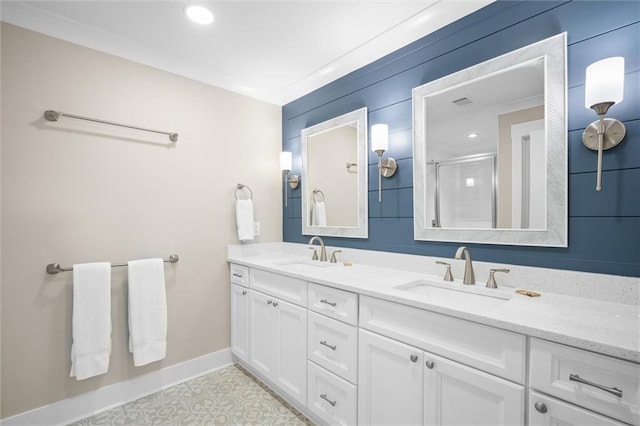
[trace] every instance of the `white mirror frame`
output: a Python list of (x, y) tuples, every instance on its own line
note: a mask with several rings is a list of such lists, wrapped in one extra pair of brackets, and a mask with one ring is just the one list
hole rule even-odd
[[(567, 138), (566, 33), (562, 33), (433, 81), (412, 89), (413, 109), (414, 223), (414, 239), (419, 240), (533, 246), (567, 247), (567, 230), (568, 226), (567, 211)], [(426, 195), (426, 167), (425, 98), (430, 95), (533, 59), (545, 57), (545, 127), (547, 179), (546, 186), (546, 229), (469, 229), (435, 228), (427, 227), (426, 208), (428, 202)]]
[[(367, 133), (367, 108), (366, 107), (345, 114), (304, 129), (301, 132), (302, 172), (302, 235), (314, 235), (355, 238), (368, 238), (368, 203), (367, 180), (368, 168), (367, 145), (368, 138)], [(358, 170), (357, 185), (358, 225), (354, 227), (348, 227), (326, 226), (322, 227), (309, 225), (310, 209), (309, 202), (312, 189), (308, 185), (308, 163), (307, 156), (308, 152), (307, 141), (308, 137), (348, 124), (356, 121), (357, 135), (357, 158)]]

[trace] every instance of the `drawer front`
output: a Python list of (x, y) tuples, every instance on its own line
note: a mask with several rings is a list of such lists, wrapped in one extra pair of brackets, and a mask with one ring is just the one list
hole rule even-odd
[(251, 288), (292, 303), (305, 307), (307, 306), (307, 285), (306, 281), (256, 269), (252, 269), (250, 277)]
[(312, 361), (341, 377), (353, 383), (357, 383), (357, 328), (353, 326), (334, 320), (312, 312), (308, 312), (308, 358)]
[(307, 404), (308, 409), (328, 424), (335, 425), (356, 425), (357, 417), (357, 388), (352, 384), (338, 377), (316, 365), (312, 362), (308, 362), (308, 381)]
[(249, 287), (249, 267), (235, 264), (230, 264), (230, 274), (231, 282), (235, 284), (241, 285), (245, 287)]
[(365, 296), (360, 296), (360, 327), (376, 332), (428, 351), (510, 380), (523, 384), (525, 372), (525, 336), (514, 333), (424, 310)]
[(358, 295), (353, 293), (313, 283), (309, 283), (309, 309), (341, 321), (357, 326), (358, 322)]
[(566, 426), (624, 426), (624, 424), (565, 402), (535, 392), (531, 392), (529, 402), (529, 426), (555, 426), (559, 425)]
[[(633, 424), (640, 424), (640, 365), (538, 339), (531, 339), (530, 370), (530, 386), (535, 389), (619, 420)], [(622, 395), (613, 395), (619, 391)]]

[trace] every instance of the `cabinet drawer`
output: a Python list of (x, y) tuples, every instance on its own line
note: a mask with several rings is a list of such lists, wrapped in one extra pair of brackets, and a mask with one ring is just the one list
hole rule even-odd
[[(531, 339), (530, 372), (530, 386), (535, 389), (628, 423), (635, 424), (640, 423), (640, 391), (640, 365), (538, 339)], [(616, 391), (621, 391), (621, 396), (613, 395)], [(586, 380), (590, 383), (580, 383)]]
[(308, 377), (307, 408), (316, 415), (328, 424), (351, 425), (355, 425), (357, 418), (357, 388), (353, 385), (329, 372), (309, 361), (308, 364)]
[(353, 383), (357, 383), (357, 328), (353, 326), (334, 320), (312, 312), (308, 312), (308, 358), (312, 361), (341, 377)]
[(559, 425), (568, 426), (572, 425), (579, 426), (624, 426), (623, 423), (618, 422), (576, 406), (561, 401), (535, 392), (531, 392), (529, 402), (529, 426), (554, 426)]
[(425, 350), (519, 383), (524, 383), (525, 363), (525, 336), (479, 324), (416, 308), (361, 295), (360, 300), (360, 327), (379, 333)]
[(353, 293), (313, 283), (309, 283), (309, 309), (338, 320), (346, 322), (353, 325), (357, 325), (358, 317), (358, 295)]
[(249, 267), (235, 264), (230, 264), (230, 272), (231, 282), (235, 284), (241, 285), (249, 288)]
[(250, 277), (251, 288), (281, 299), (301, 306), (306, 307), (307, 303), (307, 284), (305, 281), (282, 275), (256, 269), (252, 269)]

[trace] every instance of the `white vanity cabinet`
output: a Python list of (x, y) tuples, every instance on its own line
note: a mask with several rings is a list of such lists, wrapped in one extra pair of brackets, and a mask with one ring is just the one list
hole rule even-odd
[(423, 352), (415, 347), (360, 329), (359, 333), (358, 414), (358, 425), (421, 425), (423, 417)]
[(250, 316), (251, 320), (250, 347), (250, 365), (257, 370), (296, 400), (302, 404), (306, 404), (306, 357), (307, 309), (257, 291), (252, 290), (250, 294)]
[(353, 293), (313, 283), (308, 283), (308, 333), (307, 337), (308, 347), (308, 379), (307, 408), (320, 419), (330, 425), (355, 425), (357, 421), (357, 402), (358, 336), (357, 319), (358, 295)]
[(481, 425), (492, 426), (503, 425), (507, 426), (524, 424), (524, 408), (525, 392), (524, 387), (464, 365), (429, 353), (424, 353), (424, 425)]
[[(360, 425), (379, 424), (444, 425), (462, 424), (485, 425), (513, 425), (524, 424), (525, 402), (525, 389), (522, 385), (478, 369), (492, 363), (491, 372), (497, 371), (510, 379), (524, 380), (525, 337), (516, 334), (377, 299), (361, 296), (360, 301), (359, 390), (358, 420)], [(447, 358), (424, 349), (440, 348)], [(449, 359), (462, 359), (471, 366)], [(361, 328), (369, 328), (372, 332)], [(377, 334), (384, 333), (387, 337)]]
[[(566, 424), (590, 424), (586, 421), (572, 419), (588, 418), (590, 414), (578, 407), (587, 409), (633, 425), (640, 425), (640, 366), (633, 363), (547, 341), (532, 338), (530, 344), (530, 385), (533, 389), (579, 406), (565, 404), (553, 398), (543, 399), (539, 393), (532, 392), (531, 401), (534, 407), (530, 411), (532, 420), (540, 421), (532, 424), (548, 424), (549, 419), (566, 418)], [(591, 413), (594, 419), (591, 424), (617, 424), (611, 421), (598, 423), (599, 416)]]
[(230, 264), (230, 275), (231, 287), (230, 291), (231, 313), (231, 350), (233, 354), (243, 361), (249, 363), (249, 357), (250, 330), (249, 315), (249, 268), (241, 265)]
[(306, 405), (307, 373), (306, 365), (307, 361), (306, 345), (307, 325), (307, 312), (306, 305), (307, 289), (304, 281), (240, 265), (231, 264), (231, 348), (234, 355), (274, 384), (294, 400), (303, 405)]

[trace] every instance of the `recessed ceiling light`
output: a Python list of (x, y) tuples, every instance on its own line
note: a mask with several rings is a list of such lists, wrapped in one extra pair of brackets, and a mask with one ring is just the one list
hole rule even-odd
[(185, 8), (185, 13), (189, 19), (196, 23), (204, 25), (211, 24), (214, 20), (214, 15), (210, 10), (205, 7), (198, 5), (190, 5)]
[(479, 136), (477, 133), (472, 132), (467, 135), (467, 137), (471, 139), (475, 138)]

